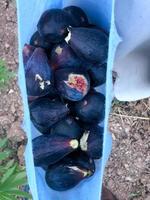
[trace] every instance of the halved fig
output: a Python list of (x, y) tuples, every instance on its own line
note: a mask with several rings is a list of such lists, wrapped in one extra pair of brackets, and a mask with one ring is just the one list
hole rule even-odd
[(68, 15), (72, 20), (71, 26), (76, 27), (83, 27), (88, 25), (88, 19), (85, 13), (80, 7), (74, 6), (69, 6), (67, 7), (66, 7), (63, 9)]
[(35, 47), (40, 47), (46, 49), (51, 49), (53, 45), (51, 42), (41, 37), (38, 31), (36, 31), (32, 36), (30, 40), (30, 45), (34, 46)]
[(61, 135), (71, 138), (78, 139), (80, 138), (82, 134), (82, 130), (78, 124), (76, 120), (72, 119), (74, 118), (70, 116), (68, 116), (66, 117), (57, 123), (52, 126), (51, 130), (51, 134), (54, 135)]
[(67, 37), (65, 39), (66, 41), (78, 56), (83, 59), (93, 63), (98, 63), (102, 64), (106, 62), (107, 61), (108, 51), (108, 36), (102, 31), (98, 29), (86, 28), (85, 27), (77, 28), (69, 27), (68, 29), (69, 33)]
[(63, 43), (56, 44), (52, 50), (51, 52), (50, 59), (50, 63), (53, 69), (57, 69), (65, 67), (66, 69), (66, 67), (79, 66), (81, 65), (81, 61), (80, 60), (75, 54), (68, 44), (65, 42), (61, 42)]
[(50, 9), (46, 11), (42, 14), (42, 15), (38, 23), (37, 27), (38, 31), (43, 38), (44, 36), (45, 40), (47, 40), (53, 43), (57, 43), (60, 42), (67, 36), (68, 32), (66, 28), (70, 25), (71, 25), (71, 18), (69, 18), (67, 13), (60, 9)]
[(78, 101), (84, 98), (84, 97), (88, 92), (90, 88), (90, 81), (88, 73), (78, 68), (74, 67), (75, 68), (71, 67), (73, 68), (68, 68), (56, 70), (55, 75), (55, 85), (58, 91), (63, 98), (73, 101)]
[(102, 157), (103, 141), (103, 128), (100, 127), (96, 125), (94, 126), (93, 126), (86, 128), (85, 133), (84, 131), (83, 135), (80, 140), (80, 146), (81, 150), (87, 153), (91, 158), (96, 159), (100, 159)]
[(95, 91), (90, 91), (85, 97), (83, 100), (79, 101), (74, 103), (74, 107), (72, 108), (77, 117), (83, 122), (86, 123), (96, 124), (102, 121), (103, 121), (105, 112), (105, 99), (104, 95)]
[(49, 134), (51, 126), (55, 124), (56, 123), (61, 120), (68, 114), (69, 110), (67, 107), (67, 106), (57, 99), (51, 100), (48, 98), (41, 98), (34, 101), (30, 105), (30, 111), (31, 119), (34, 125), (41, 133), (45, 134)]
[(46, 176), (45, 176), (48, 186), (54, 190), (59, 191), (65, 191), (70, 189), (74, 187), (83, 180), (93, 175), (95, 170), (95, 167), (94, 162), (92, 159), (88, 158), (84, 155), (84, 156), (80, 154), (79, 155), (67, 157), (58, 163), (52, 166), (49, 166), (48, 170), (46, 172)]
[(52, 135), (46, 136), (43, 135), (33, 139), (32, 143), (33, 147), (34, 162), (35, 166), (41, 166), (47, 163), (48, 161), (49, 165), (50, 165), (55, 163), (62, 159), (65, 156), (78, 148), (78, 141), (74, 139), (70, 139), (66, 137), (60, 136), (50, 136)]

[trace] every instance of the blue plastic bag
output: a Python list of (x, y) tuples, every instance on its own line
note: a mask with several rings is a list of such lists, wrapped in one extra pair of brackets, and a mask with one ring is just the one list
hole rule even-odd
[[(25, 155), (26, 167), (29, 185), (33, 196), (33, 200), (100, 200), (101, 196), (101, 191), (104, 168), (110, 153), (111, 149), (112, 142), (110, 134), (108, 132), (108, 120), (111, 102), (113, 94), (112, 91), (112, 68), (114, 57), (115, 50), (118, 43), (117, 35), (115, 30), (113, 13), (114, 3), (112, 0), (46, 0), (32, 0), (28, 1), (24, 0), (17, 0), (18, 21), (19, 49), (19, 84), (21, 91), (23, 101), (24, 109), (24, 118), (23, 127), (27, 135), (28, 139), (28, 143), (26, 147)], [(44, 171), (40, 168), (35, 168), (34, 166), (32, 150), (32, 139), (40, 134), (33, 126), (30, 121), (25, 81), (24, 70), (22, 56), (22, 50), (25, 43), (28, 43), (31, 36), (36, 29), (36, 25), (42, 13), (46, 10), (52, 8), (62, 8), (69, 5), (76, 5), (82, 8), (87, 14), (87, 15), (92, 22), (102, 27), (107, 31), (110, 31), (109, 50), (108, 66), (107, 75), (107, 80), (106, 85), (97, 89), (102, 92), (106, 95), (105, 119), (103, 124), (104, 126), (104, 134), (103, 155), (102, 159), (96, 162), (96, 172), (93, 177), (81, 182), (78, 186), (68, 191), (64, 192), (57, 192), (50, 189), (46, 184), (44, 177)]]

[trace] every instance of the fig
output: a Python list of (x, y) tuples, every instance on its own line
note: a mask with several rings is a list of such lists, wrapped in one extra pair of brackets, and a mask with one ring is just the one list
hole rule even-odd
[(103, 121), (105, 112), (105, 99), (104, 95), (95, 91), (90, 91), (85, 97), (83, 100), (79, 101), (74, 103), (74, 107), (72, 108), (77, 117), (83, 122), (87, 123), (96, 124), (102, 121)]
[(81, 62), (79, 58), (77, 57), (73, 51), (66, 42), (61, 42), (63, 43), (57, 44), (55, 45), (51, 52), (50, 59), (50, 63), (53, 69), (57, 69), (60, 68), (65, 67), (80, 66), (81, 64)]
[(89, 72), (89, 74), (91, 81), (91, 86), (96, 87), (101, 85), (105, 83), (106, 81), (107, 66), (106, 62), (105, 64), (97, 64), (96, 66), (96, 64), (91, 67), (88, 72)]
[(95, 170), (95, 166), (93, 160), (85, 156), (81, 156), (81, 154), (79, 155), (82, 157), (78, 157), (74, 158), (74, 156), (69, 158), (70, 157), (66, 158), (58, 163), (49, 167), (46, 173), (45, 177), (47, 185), (54, 190), (59, 191), (65, 191), (70, 189), (74, 187), (83, 180), (93, 175)]
[(76, 120), (75, 120), (70, 116), (68, 116), (66, 117), (57, 123), (52, 126), (51, 130), (51, 134), (54, 135), (60, 135), (65, 136), (69, 138), (73, 138), (78, 139), (80, 138), (82, 134), (82, 130), (78, 124), (77, 124)]
[(106, 62), (107, 61), (108, 49), (108, 36), (102, 31), (98, 29), (94, 29), (85, 27), (77, 28), (70, 28), (72, 27), (68, 28), (69, 33), (65, 40), (79, 57), (80, 58), (81, 58), (92, 63), (98, 63), (102, 64)]
[(57, 99), (51, 100), (48, 98), (40, 98), (34, 101), (30, 105), (30, 113), (31, 119), (34, 125), (41, 133), (45, 134), (49, 134), (51, 126), (58, 122), (58, 121), (62, 119), (68, 114), (69, 110), (67, 107), (67, 106)]
[(100, 159), (102, 156), (103, 140), (103, 128), (96, 125), (97, 126), (92, 126), (87, 128), (80, 140), (80, 146), (81, 150), (87, 153), (90, 157), (90, 158), (95, 159)]
[(71, 101), (78, 101), (84, 98), (84, 97), (88, 92), (90, 88), (90, 81), (88, 73), (78, 68), (74, 67), (70, 68), (67, 68), (56, 70), (54, 77), (55, 85), (59, 93), (62, 97)]
[(51, 42), (41, 37), (38, 31), (36, 31), (32, 36), (30, 40), (30, 45), (34, 46), (35, 47), (40, 47), (46, 49), (51, 49), (53, 45)]
[(71, 26), (76, 27), (83, 27), (88, 25), (88, 19), (84, 11), (80, 8), (76, 6), (69, 6), (67, 7), (66, 7), (63, 9), (68, 15), (72, 20)]
[(75, 139), (70, 139), (66, 137), (60, 136), (49, 135), (49, 136), (42, 135), (38, 137), (34, 139), (33, 139), (32, 143), (33, 147), (33, 151), (34, 161), (35, 166), (38, 166), (46, 164), (48, 161), (49, 165), (53, 164), (57, 162), (65, 156), (78, 148), (78, 141)]
[(25, 69), (26, 69), (26, 66), (28, 61), (31, 57), (35, 49), (36, 48), (30, 45), (26, 44), (25, 44), (22, 52), (23, 56), (23, 61)]
[(45, 38), (45, 40), (47, 40), (53, 43), (58, 43), (62, 41), (67, 35), (68, 33), (67, 28), (70, 24), (71, 26), (71, 18), (68, 17), (67, 13), (60, 9), (50, 9), (46, 11), (45, 11), (42, 15), (37, 25), (38, 33), (39, 31), (40, 36)]
[(27, 63), (25, 70), (26, 82), (27, 92), (28, 96), (43, 96), (49, 93), (50, 93), (51, 90), (53, 90), (52, 84), (52, 74), (50, 66), (48, 63), (48, 60), (46, 54), (42, 48), (36, 48)]

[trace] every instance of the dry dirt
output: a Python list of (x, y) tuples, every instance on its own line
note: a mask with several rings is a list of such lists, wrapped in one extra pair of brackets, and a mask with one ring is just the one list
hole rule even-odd
[[(104, 183), (118, 198), (120, 200), (150, 200), (150, 125), (150, 120), (147, 119), (150, 117), (150, 100), (146, 100), (130, 103), (122, 103), (115, 100), (113, 103), (112, 113), (110, 117), (110, 128), (113, 138), (113, 146), (112, 153), (105, 172)], [(0, 93), (0, 133), (1, 137), (7, 135), (11, 140), (14, 148), (18, 149), (17, 154), (22, 165), (23, 162), (22, 155), (23, 151), (24, 135), (19, 126), (22, 119), (22, 109), (21, 100), (17, 84), (17, 74), (6, 90)], [(8, 0), (0, 0), (0, 58), (5, 60), (9, 69), (17, 73), (18, 64), (17, 51), (17, 32), (16, 13), (16, 9), (14, 1)]]

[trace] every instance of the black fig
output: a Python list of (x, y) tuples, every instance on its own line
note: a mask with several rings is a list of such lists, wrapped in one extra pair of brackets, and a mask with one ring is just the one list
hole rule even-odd
[(23, 61), (25, 69), (26, 69), (27, 62), (28, 62), (32, 55), (35, 49), (36, 48), (30, 45), (26, 44), (25, 44), (22, 52), (23, 56)]
[(74, 139), (73, 140), (66, 137), (60, 136), (50, 136), (52, 135), (46, 136), (43, 135), (33, 139), (32, 144), (33, 144), (33, 148), (34, 162), (35, 166), (41, 166), (47, 163), (48, 161), (49, 165), (50, 165), (55, 163), (62, 159), (65, 156), (78, 148), (78, 141)]
[(63, 9), (68, 15), (72, 20), (71, 26), (76, 27), (83, 27), (88, 25), (88, 19), (84, 11), (80, 8), (76, 6), (69, 6), (67, 7), (66, 7)]
[(56, 70), (55, 75), (55, 85), (60, 95), (66, 99), (73, 101), (78, 101), (84, 98), (84, 97), (88, 92), (90, 88), (90, 81), (88, 73), (82, 70), (75, 67), (74, 68), (72, 67), (73, 68), (68, 68)]
[(106, 81), (107, 66), (106, 62), (105, 64), (96, 64), (91, 67), (88, 72), (89, 72), (89, 74), (91, 81), (91, 86), (96, 87), (101, 85), (105, 83)]
[(55, 45), (51, 52), (50, 61), (50, 63), (53, 69), (57, 69), (59, 68), (66, 67), (79, 66), (81, 65), (81, 61), (80, 60), (75, 54), (73, 51), (66, 42), (61, 42), (63, 43), (57, 44)]
[(108, 36), (102, 31), (98, 29), (86, 28), (70, 28), (72, 27), (68, 28), (69, 32), (69, 33), (65, 40), (71, 47), (74, 51), (79, 57), (80, 58), (93, 63), (98, 63), (102, 64), (106, 62), (107, 61), (108, 51)]
[(63, 10), (59, 9), (51, 9), (46, 11), (42, 14), (42, 15), (39, 21), (37, 26), (38, 30), (38, 31), (43, 38), (44, 36), (45, 40), (47, 40), (53, 43), (57, 43), (60, 42), (67, 36), (68, 32), (66, 28), (71, 24), (70, 20), (71, 20), (68, 16)]
[(88, 123), (95, 124), (100, 122), (103, 121), (105, 112), (105, 99), (104, 95), (95, 91), (92, 91), (87, 94), (87, 96), (82, 100), (74, 103), (74, 105), (73, 110), (78, 118), (82, 121), (86, 123)]
[(88, 128), (87, 129), (84, 133), (80, 140), (80, 146), (81, 150), (87, 153), (91, 158), (96, 159), (100, 159), (102, 156), (103, 140), (103, 128), (102, 128), (98, 126), (92, 126)]
[(69, 138), (79, 139), (80, 138), (82, 134), (82, 130), (75, 120), (72, 117), (68, 116), (66, 117), (57, 123), (52, 126), (51, 130), (51, 134), (54, 135), (61, 135), (65, 136)]
[[(45, 176), (48, 186), (54, 190), (59, 191), (65, 191), (70, 189), (74, 187), (80, 182), (86, 178), (87, 178), (93, 175), (95, 170), (94, 168), (95, 168), (93, 160), (90, 159), (84, 156), (83, 156), (75, 158), (69, 157), (52, 166), (50, 166), (46, 172), (46, 176)], [(91, 165), (93, 166), (91, 170)]]
[(28, 96), (43, 96), (51, 92), (49, 91), (52, 90), (53, 90), (51, 82), (52, 78), (52, 74), (51, 70), (46, 54), (42, 48), (36, 48), (27, 63), (25, 69), (26, 83)]
[(38, 31), (36, 31), (32, 36), (30, 41), (30, 45), (37, 47), (40, 47), (46, 49), (51, 49), (53, 45), (51, 42), (41, 37)]
[(67, 115), (69, 111), (66, 105), (61, 102), (58, 100), (57, 99), (51, 100), (48, 98), (41, 98), (34, 101), (30, 105), (30, 111), (31, 119), (35, 127), (42, 133), (46, 134), (50, 133), (50, 130), (51, 126), (58, 122), (58, 121), (62, 119)]

